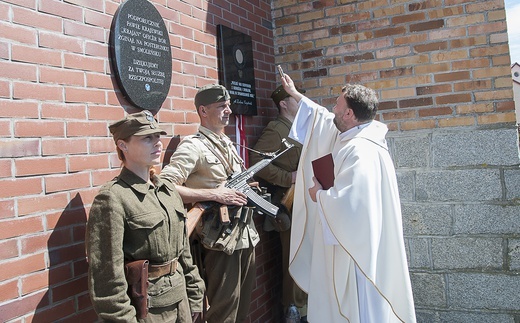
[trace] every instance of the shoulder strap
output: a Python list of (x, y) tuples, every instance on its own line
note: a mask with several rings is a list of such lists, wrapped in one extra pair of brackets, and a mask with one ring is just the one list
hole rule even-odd
[(233, 174), (233, 170), (231, 166), (227, 160), (223, 157), (221, 153), (220, 153), (214, 148), (212, 144), (209, 143), (209, 139), (206, 138), (203, 134), (199, 132), (196, 136), (215, 156), (221, 162), (225, 169), (229, 177)]

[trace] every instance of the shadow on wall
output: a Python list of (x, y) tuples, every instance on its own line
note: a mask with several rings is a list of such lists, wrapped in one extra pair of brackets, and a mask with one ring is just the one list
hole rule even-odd
[(91, 306), (88, 290), (87, 275), (87, 265), (85, 253), (85, 238), (87, 215), (80, 194), (76, 194), (60, 216), (47, 243), (49, 257), (48, 278), (48, 289), (37, 306), (32, 322), (36, 323), (51, 322), (62, 322), (74, 320), (80, 322), (94, 322), (97, 317)]
[(180, 135), (175, 135), (177, 136), (172, 137), (168, 145), (165, 150), (161, 169), (162, 169), (171, 162), (170, 161), (170, 160), (177, 147), (180, 142)]

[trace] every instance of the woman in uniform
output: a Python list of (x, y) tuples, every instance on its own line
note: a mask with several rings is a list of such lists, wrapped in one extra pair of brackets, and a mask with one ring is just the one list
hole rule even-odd
[[(160, 136), (166, 134), (159, 126), (151, 113), (147, 110), (132, 114), (108, 126), (116, 144), (118, 156), (122, 163), (120, 175), (105, 184), (95, 198), (90, 211), (87, 227), (87, 252), (89, 264), (88, 278), (90, 297), (98, 315), (103, 321), (124, 322), (193, 322), (201, 311), (205, 286), (191, 257), (186, 228), (186, 215), (182, 201), (174, 186), (166, 181), (162, 181), (154, 175), (152, 167), (160, 163), (162, 148)], [(144, 278), (140, 283), (134, 280), (142, 273)], [(141, 266), (136, 269), (130, 266), (137, 263)], [(141, 298), (136, 297), (145, 290)]]

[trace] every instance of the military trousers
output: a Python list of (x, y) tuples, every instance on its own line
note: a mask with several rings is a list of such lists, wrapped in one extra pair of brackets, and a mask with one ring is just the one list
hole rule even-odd
[(207, 282), (206, 293), (208, 298), (209, 308), (205, 318), (208, 323), (240, 323), (244, 321), (249, 314), (252, 290), (255, 283), (256, 273), (255, 250), (251, 245), (249, 248), (236, 250), (230, 255), (220, 251), (205, 249), (204, 264)]
[[(298, 286), (294, 281), (292, 277), (289, 272), (290, 243), (291, 235), (291, 229), (285, 231), (279, 232), (282, 248), (282, 269), (283, 273), (282, 282), (282, 305), (286, 308), (292, 304), (299, 308), (306, 308), (307, 302), (307, 294), (301, 289)], [(306, 313), (301, 313), (302, 315), (306, 315)]]

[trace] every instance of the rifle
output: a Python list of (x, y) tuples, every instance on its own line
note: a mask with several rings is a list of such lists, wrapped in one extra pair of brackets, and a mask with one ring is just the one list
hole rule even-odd
[[(271, 203), (255, 192), (248, 182), (259, 171), (264, 168), (275, 159), (294, 146), (294, 145), (283, 139), (282, 141), (286, 148), (272, 153), (261, 153), (265, 158), (249, 168), (241, 172), (237, 172), (229, 177), (225, 185), (227, 187), (243, 193), (247, 196), (249, 202), (259, 209), (263, 213), (274, 218), (278, 215), (279, 208)], [(190, 236), (205, 211), (220, 204), (216, 202), (208, 201), (198, 202), (191, 208), (187, 214), (187, 223), (188, 236)], [(227, 212), (227, 207), (223, 204), (220, 208), (221, 215), (221, 219), (224, 223), (229, 221), (229, 217), (225, 218), (226, 213), (224, 213), (224, 218), (222, 218), (223, 212)]]

